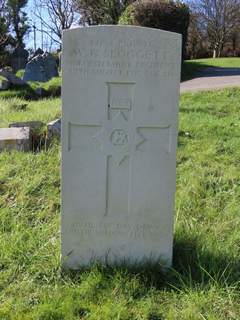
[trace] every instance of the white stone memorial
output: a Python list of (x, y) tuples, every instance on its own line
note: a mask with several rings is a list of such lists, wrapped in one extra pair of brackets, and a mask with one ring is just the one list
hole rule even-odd
[(61, 234), (63, 267), (77, 269), (93, 262), (114, 263), (127, 263), (131, 264), (148, 261), (161, 261), (169, 266), (172, 260), (173, 218), (176, 177), (176, 154), (178, 123), (178, 106), (181, 60), (181, 35), (156, 29), (124, 26), (99, 26), (95, 27), (79, 28), (64, 31), (63, 40), (63, 107), (62, 130), (62, 225)]

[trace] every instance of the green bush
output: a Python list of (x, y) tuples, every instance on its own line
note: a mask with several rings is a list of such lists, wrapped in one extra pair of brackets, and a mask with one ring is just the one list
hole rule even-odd
[(41, 87), (46, 91), (47, 97), (57, 97), (61, 95), (61, 77), (55, 77), (50, 80), (42, 85)]
[(125, 10), (119, 20), (119, 24), (130, 25), (135, 25), (154, 28), (165, 30), (182, 34), (183, 38), (183, 56), (185, 56), (186, 49), (187, 35), (189, 23), (190, 15), (189, 7), (185, 4), (178, 1), (177, 2), (164, 0), (145, 0), (141, 1), (136, 1)]
[(59, 97), (61, 94), (61, 81), (62, 81), (61, 77), (55, 77), (46, 82), (42, 82), (32, 81), (28, 82), (29, 85), (34, 92), (39, 88), (43, 90), (42, 91), (41, 97)]
[(16, 76), (22, 79), (24, 75), (25, 70), (24, 69), (20, 69), (22, 70), (18, 70), (16, 73)]

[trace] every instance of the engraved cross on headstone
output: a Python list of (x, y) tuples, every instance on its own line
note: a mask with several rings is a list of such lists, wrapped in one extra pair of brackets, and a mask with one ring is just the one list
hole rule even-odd
[[(86, 139), (86, 136), (81, 134), (71, 137), (71, 129), (72, 127), (90, 130), (87, 139), (90, 139), (87, 145), (92, 144), (97, 152), (102, 152), (106, 159), (106, 166), (105, 211), (105, 216), (109, 215), (113, 216), (119, 213), (128, 215), (131, 211), (131, 178), (132, 162), (134, 157), (138, 152), (141, 146), (145, 144), (152, 143), (154, 148), (158, 148), (157, 142), (161, 140), (161, 136), (163, 135), (162, 139), (166, 139), (166, 153), (170, 152), (170, 125), (166, 126), (140, 126), (134, 121), (133, 102), (133, 97), (127, 98), (111, 98), (115, 95), (109, 90), (108, 106), (106, 109), (106, 119), (100, 124), (76, 124), (70, 123), (69, 138), (69, 151), (76, 145), (72, 139)], [(154, 137), (153, 141), (147, 141)]]

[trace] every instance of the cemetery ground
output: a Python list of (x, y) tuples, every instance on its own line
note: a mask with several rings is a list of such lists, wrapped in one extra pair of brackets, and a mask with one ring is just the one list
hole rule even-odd
[[(54, 141), (50, 147), (35, 153), (0, 153), (0, 319), (66, 320), (79, 319), (104, 320), (108, 319), (135, 320), (170, 320), (174, 319), (197, 320), (207, 319), (212, 320), (240, 319), (240, 193), (240, 89), (233, 89), (218, 91), (181, 95), (179, 136), (177, 162), (177, 185), (175, 215), (174, 259), (173, 268), (166, 274), (162, 274), (159, 265), (141, 265), (134, 269), (123, 266), (116, 267), (95, 265), (88, 269), (72, 272), (61, 271), (60, 262), (60, 141)], [(1, 94), (0, 104), (1, 118), (6, 123), (22, 120), (40, 120), (46, 123), (60, 115), (60, 98), (51, 98), (30, 102), (22, 98), (11, 97), (7, 91)], [(26, 104), (25, 108), (18, 107)]]

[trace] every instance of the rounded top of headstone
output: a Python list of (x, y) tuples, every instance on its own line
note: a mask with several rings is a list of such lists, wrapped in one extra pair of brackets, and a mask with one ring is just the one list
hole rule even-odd
[(95, 26), (91, 26), (81, 27), (75, 26), (69, 29), (67, 29), (63, 30), (63, 34), (65, 34), (73, 32), (80, 32), (82, 33), (87, 32), (87, 33), (91, 32), (95, 33), (96, 32), (133, 32), (153, 34), (159, 35), (160, 34), (173, 38), (175, 37), (176, 39), (180, 40), (182, 39), (182, 35), (178, 33), (173, 32), (160, 29), (156, 28), (152, 28), (139, 26), (123, 25), (99, 25)]
[(30, 60), (27, 65), (25, 70), (24, 79), (26, 81), (40, 81), (44, 82), (49, 80), (53, 77), (59, 76), (58, 75), (58, 73), (56, 61), (54, 57), (51, 53), (47, 52), (44, 53), (40, 48), (39, 52), (43, 52), (36, 55), (37, 50), (34, 55)]
[(39, 48), (35, 51), (34, 55), (36, 56), (37, 55), (44, 54), (44, 51), (40, 48)]

